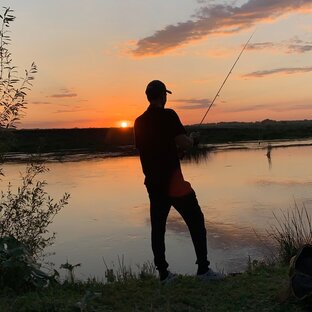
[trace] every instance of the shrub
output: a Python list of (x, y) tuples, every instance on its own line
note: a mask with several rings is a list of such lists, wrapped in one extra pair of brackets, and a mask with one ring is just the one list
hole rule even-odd
[[(38, 162), (29, 164), (21, 178), (21, 184), (14, 193), (10, 182), (6, 191), (0, 191), (0, 286), (7, 286), (18, 290), (31, 287), (41, 287), (46, 285), (51, 278), (43, 272), (39, 270), (40, 266), (36, 263), (36, 259), (43, 255), (43, 250), (54, 242), (55, 233), (49, 233), (48, 227), (57, 213), (68, 203), (69, 196), (66, 192), (59, 201), (55, 202), (45, 191), (46, 182), (37, 179), (38, 175), (48, 170), (43, 164)], [(10, 34), (8, 30), (15, 17), (11, 8), (5, 8), (0, 17), (0, 164), (3, 157), (3, 153), (7, 152), (14, 139), (14, 130), (26, 107), (26, 96), (31, 87), (37, 68), (33, 62), (29, 70), (25, 70), (24, 78), (19, 76), (16, 67), (12, 63), (12, 56), (8, 48), (11, 42)], [(3, 172), (0, 167), (0, 179)]]
[(66, 205), (68, 204), (69, 194), (65, 193), (57, 203), (49, 196), (45, 190), (46, 182), (37, 179), (38, 175), (48, 170), (43, 164), (37, 163), (32, 163), (26, 167), (26, 172), (22, 175), (21, 184), (17, 189), (15, 194), (10, 183), (6, 192), (1, 191), (0, 204), (0, 238), (11, 236), (26, 246), (31, 255), (37, 258), (43, 255), (43, 250), (47, 247), (53, 244), (55, 237), (55, 233), (50, 234), (48, 228), (56, 214)]

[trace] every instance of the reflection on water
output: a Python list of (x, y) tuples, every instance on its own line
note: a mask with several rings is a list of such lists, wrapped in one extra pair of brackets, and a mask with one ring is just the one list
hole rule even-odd
[[(261, 242), (257, 236), (253, 228), (245, 226), (240, 226), (232, 224), (221, 223), (208, 221), (206, 220), (205, 225), (206, 223), (207, 234), (209, 242), (209, 247), (213, 249), (221, 249), (228, 250), (234, 247), (239, 249), (250, 246), (259, 246)], [(184, 235), (189, 236), (189, 231), (182, 218), (177, 215), (175, 215), (168, 218), (167, 229), (180, 235)]]
[(290, 186), (288, 187), (297, 186), (312, 186), (312, 181), (308, 179), (294, 179), (290, 180), (274, 179), (270, 178), (272, 179), (257, 179), (253, 182), (262, 186), (277, 185)]
[(266, 155), (268, 160), (269, 168), (270, 170), (272, 167), (272, 161), (271, 156), (272, 146), (270, 142), (267, 147), (267, 151)]
[[(207, 229), (209, 258), (215, 268), (223, 268), (228, 272), (243, 270), (247, 264), (248, 255), (252, 258), (262, 257), (266, 249), (255, 233), (263, 233), (274, 222), (273, 211), (278, 215), (293, 205), (294, 200), (300, 205), (304, 203), (308, 211), (312, 211), (312, 168), (311, 164), (312, 150), (311, 146), (281, 148), (279, 143), (273, 141), (271, 156), (274, 160), (274, 165), (269, 169), (266, 155), (267, 143), (261, 147), (240, 149), (210, 148), (196, 155), (194, 162), (188, 159), (183, 160), (182, 165), (185, 178), (192, 183), (205, 216)], [(49, 259), (58, 266), (67, 260), (71, 263), (82, 263), (82, 267), (77, 270), (77, 275), (83, 278), (94, 276), (103, 277), (105, 268), (102, 259), (109, 264), (117, 261), (117, 256), (124, 255), (126, 263), (134, 267), (152, 259), (150, 242), (149, 207), (148, 197), (144, 188), (141, 167), (138, 157), (116, 158), (94, 158), (77, 162), (55, 162), (49, 164), (50, 171), (42, 177), (48, 182), (47, 190), (52, 197), (59, 198), (65, 191), (71, 194), (70, 205), (58, 214), (50, 229), (57, 232), (57, 239), (52, 249), (56, 254)], [(168, 260), (173, 271), (191, 274), (195, 272), (195, 254), (187, 228), (176, 211), (172, 209), (168, 218), (166, 243)], [(3, 165), (6, 175), (0, 183), (3, 190), (9, 179), (15, 188), (19, 180), (19, 171), (23, 171), (24, 165), (15, 163)]]
[(202, 162), (207, 161), (211, 153), (214, 149), (213, 147), (207, 146), (199, 146), (195, 148), (194, 148), (183, 156), (182, 161), (189, 163), (193, 163), (198, 164)]
[(190, 162), (199, 163), (208, 159), (212, 151), (242, 150), (266, 150), (266, 155), (268, 162), (270, 170), (272, 166), (272, 148), (276, 149), (294, 147), (308, 147), (312, 146), (312, 140), (308, 139), (304, 140), (293, 140), (289, 141), (287, 140), (279, 141), (275, 140), (265, 141), (258, 141), (256, 142), (252, 141), (231, 143), (213, 144), (202, 144), (195, 148), (194, 148), (182, 157), (185, 162)]

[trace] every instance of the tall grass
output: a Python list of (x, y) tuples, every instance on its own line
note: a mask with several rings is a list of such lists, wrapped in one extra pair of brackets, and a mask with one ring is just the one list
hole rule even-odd
[(136, 265), (137, 269), (133, 269), (129, 264), (128, 267), (125, 263), (124, 255), (120, 256), (122, 257), (118, 256), (117, 266), (113, 262), (111, 266), (108, 265), (103, 256), (103, 262), (105, 266), (105, 274), (106, 282), (110, 283), (117, 282), (125, 282), (129, 280), (138, 279), (144, 279), (155, 278), (157, 274), (156, 273), (156, 268), (152, 262), (148, 261), (140, 265)]
[(279, 218), (274, 212), (273, 214), (277, 225), (270, 226), (272, 227), (267, 231), (269, 236), (277, 243), (278, 251), (278, 260), (284, 263), (289, 263), (290, 259), (294, 256), (303, 245), (308, 244), (312, 244), (312, 230), (311, 217), (303, 203), (301, 209), (295, 201), (294, 208), (286, 212), (282, 212), (282, 214)]

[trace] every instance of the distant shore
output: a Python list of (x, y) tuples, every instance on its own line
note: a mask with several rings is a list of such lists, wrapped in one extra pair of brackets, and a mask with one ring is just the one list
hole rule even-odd
[[(0, 130), (0, 151), (6, 161), (22, 161), (26, 155), (39, 154), (53, 160), (60, 160), (70, 156), (79, 159), (79, 154), (82, 157), (112, 157), (138, 155), (134, 145), (133, 128), (76, 128), (72, 129), (42, 129)], [(207, 150), (212, 148), (222, 149), (224, 144), (229, 148), (246, 148), (246, 144), (237, 142), (251, 142), (258, 143), (260, 148), (264, 148), (268, 142), (279, 140), (281, 141), (304, 140), (312, 139), (312, 120), (294, 121), (281, 121), (265, 120), (261, 122), (237, 122), (208, 124), (200, 126), (196, 125), (186, 126), (187, 132), (200, 131), (200, 144)], [(311, 145), (309, 141), (306, 145)], [(235, 146), (231, 146), (233, 142)]]

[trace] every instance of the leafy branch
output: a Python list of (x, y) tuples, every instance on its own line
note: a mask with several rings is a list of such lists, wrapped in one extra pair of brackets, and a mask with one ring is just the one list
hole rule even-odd
[(26, 109), (26, 98), (27, 92), (31, 89), (34, 76), (37, 72), (37, 68), (34, 62), (31, 65), (29, 70), (25, 70), (25, 74), (23, 78), (18, 76), (17, 67), (12, 65), (12, 56), (8, 48), (11, 42), (10, 32), (9, 31), (10, 23), (15, 20), (14, 11), (9, 8), (4, 8), (4, 13), (0, 15), (1, 22), (0, 31), (0, 128), (15, 128), (17, 122), (21, 119), (23, 111)]

